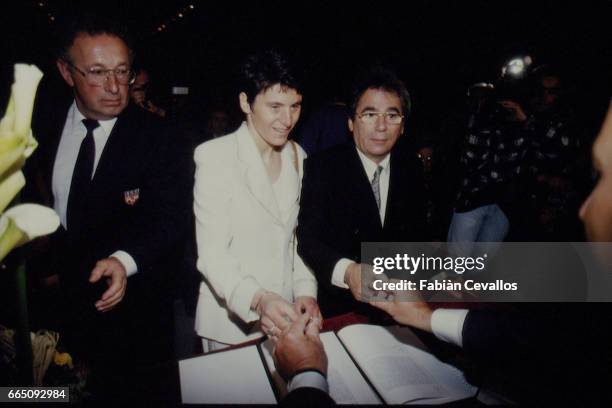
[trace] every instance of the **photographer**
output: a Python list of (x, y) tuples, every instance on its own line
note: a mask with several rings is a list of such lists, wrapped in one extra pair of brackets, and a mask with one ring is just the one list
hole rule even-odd
[[(470, 242), (502, 242), (508, 234), (511, 224), (512, 214), (517, 212), (523, 194), (520, 188), (519, 180), (525, 171), (525, 156), (529, 138), (528, 116), (524, 109), (524, 72), (516, 70), (516, 60), (511, 60), (502, 71), (502, 76), (495, 87), (488, 84), (477, 84), (468, 91), (468, 96), (474, 96), (479, 100), (471, 106), (475, 108), (469, 119), (466, 138), (460, 161), (462, 172), (460, 186), (448, 235), (448, 242), (461, 242), (467, 255), (470, 251)], [(522, 59), (524, 70), (529, 65), (528, 57)]]

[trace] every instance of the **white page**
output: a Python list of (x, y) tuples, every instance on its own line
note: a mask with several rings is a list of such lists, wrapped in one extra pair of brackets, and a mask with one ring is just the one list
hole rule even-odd
[(267, 376), (259, 353), (256, 346), (246, 347), (183, 360), (179, 361), (179, 369), (182, 403), (220, 404), (276, 404), (277, 402)]
[[(330, 395), (338, 404), (378, 404), (382, 403), (353, 363), (340, 342), (333, 332), (327, 332), (320, 335), (323, 344), (328, 357), (328, 380)], [(269, 340), (262, 344), (262, 349), (264, 356), (275, 382), (281, 391), (280, 394), (284, 396), (286, 393), (286, 385), (275, 369), (272, 356), (273, 343)]]
[(388, 404), (413, 403), (418, 404), (438, 404), (474, 396), (478, 389), (466, 382), (460, 370), (439, 360), (434, 356), (426, 351), (423, 344), (408, 327), (386, 327), (367, 325), (353, 325), (343, 328), (337, 335), (346, 346), (368, 378)]

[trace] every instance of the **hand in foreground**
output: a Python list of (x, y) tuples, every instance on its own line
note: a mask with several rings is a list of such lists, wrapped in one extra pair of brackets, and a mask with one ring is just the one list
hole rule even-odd
[(320, 311), (319, 307), (315, 298), (308, 296), (303, 296), (295, 298), (294, 303), (294, 309), (298, 315), (307, 314), (313, 317), (313, 319), (318, 319), (319, 323), (319, 330), (322, 329), (323, 318)]
[(370, 304), (386, 312), (397, 322), (404, 325), (408, 325), (425, 331), (432, 332), (431, 323), (432, 310), (425, 301), (419, 300), (401, 301), (396, 298), (391, 301), (371, 301)]
[(127, 285), (127, 273), (122, 263), (117, 259), (113, 257), (108, 257), (97, 262), (89, 277), (89, 282), (92, 283), (98, 282), (101, 278), (106, 277), (106, 281), (109, 287), (95, 304), (95, 306), (99, 312), (107, 312), (116, 306), (124, 297)]
[(310, 314), (304, 313), (297, 320), (284, 330), (280, 335), (273, 351), (273, 355), (276, 367), (278, 371), (285, 380), (289, 380), (294, 375), (298, 372), (309, 370), (316, 370), (325, 375), (327, 374), (327, 357), (319, 336), (319, 323), (316, 318), (313, 319)]
[(388, 281), (387, 275), (381, 274), (377, 275), (372, 272), (372, 267), (369, 265), (358, 263), (351, 263), (346, 269), (344, 281), (348, 286), (354, 298), (359, 301), (368, 303), (371, 298), (377, 295), (378, 291), (373, 288), (373, 282), (376, 280)]
[(275, 337), (283, 330), (288, 327), (293, 322), (297, 320), (298, 316), (292, 304), (276, 293), (268, 291), (264, 291), (260, 296), (255, 307), (256, 310), (260, 317), (262, 331), (271, 337)]

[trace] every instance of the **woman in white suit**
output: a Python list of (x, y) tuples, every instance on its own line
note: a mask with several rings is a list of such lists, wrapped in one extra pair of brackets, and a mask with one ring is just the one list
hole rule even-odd
[(196, 330), (202, 338), (205, 351), (243, 342), (266, 334), (274, 338), (303, 312), (321, 318), (316, 300), (317, 282), (296, 252), (295, 233), (299, 203), (304, 152), (297, 144), (288, 140), (289, 134), (299, 118), (302, 98), (295, 80), (288, 70), (286, 62), (277, 54), (271, 51), (251, 56), (242, 69), (243, 83), (239, 97), (241, 108), (247, 119), (236, 132), (200, 145), (195, 151), (196, 174), (194, 191), (198, 256), (197, 266), (205, 278), (201, 284), (196, 316)]

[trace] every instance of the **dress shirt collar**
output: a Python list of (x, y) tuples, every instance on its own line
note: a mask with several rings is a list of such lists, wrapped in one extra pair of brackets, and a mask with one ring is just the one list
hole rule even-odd
[(381, 162), (377, 164), (365, 155), (356, 147), (359, 157), (362, 163), (367, 175), (369, 181), (372, 181), (377, 168), (379, 166), (383, 167), (382, 173), (389, 173), (390, 161), (390, 153), (387, 154)]
[[(82, 120), (86, 118), (80, 111), (77, 105), (75, 100), (70, 108), (73, 120), (72, 123), (72, 128), (74, 132), (78, 129), (82, 129), (85, 130), (84, 123), (83, 125)], [(117, 120), (117, 117), (107, 120), (98, 120), (100, 126), (104, 131), (106, 135), (110, 135), (111, 132)]]

